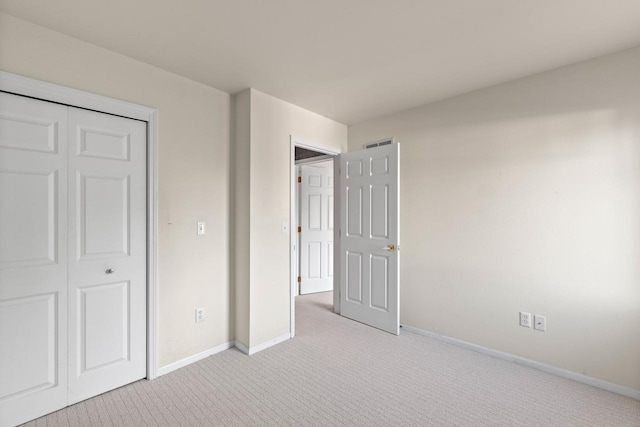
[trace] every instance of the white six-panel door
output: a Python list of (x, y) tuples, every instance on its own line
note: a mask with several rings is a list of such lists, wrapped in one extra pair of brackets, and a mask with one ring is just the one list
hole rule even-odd
[(395, 334), (399, 333), (399, 143), (364, 150), (345, 153), (340, 155), (340, 211), (341, 221), (340, 254), (341, 258), (340, 285), (340, 313), (344, 316)]
[(142, 378), (146, 376), (146, 141), (146, 123), (105, 114), (69, 107), (69, 287), (69, 405)]
[(67, 401), (67, 124), (67, 107), (38, 101), (0, 92), (0, 426), (11, 426), (64, 407)]
[(146, 344), (146, 123), (7, 94), (0, 93), (0, 376), (0, 425), (12, 425), (32, 419), (145, 376)]
[(333, 211), (334, 207), (333, 194), (334, 187), (333, 166), (327, 168), (316, 166), (307, 165), (301, 167), (301, 188), (300, 195), (301, 223), (300, 250), (300, 295), (333, 290), (333, 240), (334, 220)]

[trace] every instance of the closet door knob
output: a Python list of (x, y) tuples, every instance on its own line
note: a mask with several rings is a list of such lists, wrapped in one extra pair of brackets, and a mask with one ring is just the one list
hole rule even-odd
[(114, 269), (112, 268), (110, 268), (105, 271), (106, 274), (110, 274), (114, 273)]

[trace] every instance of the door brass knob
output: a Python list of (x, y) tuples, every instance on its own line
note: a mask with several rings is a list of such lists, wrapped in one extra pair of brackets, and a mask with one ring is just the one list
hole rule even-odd
[(106, 274), (110, 274), (114, 273), (114, 269), (112, 268), (110, 268), (105, 271)]
[(393, 251), (395, 250), (395, 246), (392, 244), (390, 245), (385, 247), (382, 249), (389, 251)]

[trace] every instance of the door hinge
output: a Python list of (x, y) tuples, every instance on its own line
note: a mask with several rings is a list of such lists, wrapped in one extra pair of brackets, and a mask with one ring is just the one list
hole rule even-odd
[(301, 276), (298, 276), (297, 279), (298, 283), (302, 282), (301, 281)]
[(298, 233), (302, 232), (301, 231), (301, 227), (299, 225), (298, 227), (297, 230), (298, 228)]
[(298, 177), (298, 181), (296, 182), (301, 183), (302, 181), (302, 177)]

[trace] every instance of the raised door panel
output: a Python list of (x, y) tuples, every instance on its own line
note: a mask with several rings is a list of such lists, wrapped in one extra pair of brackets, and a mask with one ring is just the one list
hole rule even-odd
[(322, 231), (322, 194), (309, 194), (307, 198), (308, 214), (308, 231)]
[(389, 256), (372, 255), (370, 259), (370, 279), (369, 283), (371, 299), (370, 300), (370, 307), (379, 310), (388, 312), (389, 308), (388, 302), (389, 286), (389, 273), (388, 268), (389, 260)]
[(351, 179), (357, 178), (363, 176), (363, 159), (352, 159), (345, 162), (346, 178)]
[(119, 176), (78, 173), (77, 182), (79, 186), (76, 196), (78, 237), (77, 247), (79, 250), (78, 259), (120, 257), (129, 255), (130, 225), (131, 220), (130, 197), (130, 176)]
[(78, 303), (80, 321), (78, 325), (80, 338), (79, 345), (80, 354), (77, 375), (81, 376), (91, 371), (110, 365), (130, 360), (130, 331), (131, 327), (129, 307), (130, 301), (130, 282), (120, 282), (79, 288), (76, 292)]
[(0, 206), (0, 268), (10, 268), (25, 267), (56, 263), (58, 256), (58, 170), (34, 171), (28, 171), (5, 169), (0, 171), (0, 193), (4, 202)]
[[(4, 343), (0, 348), (0, 379), (0, 401), (6, 401), (31, 394), (54, 387), (58, 384), (59, 374), (57, 366), (57, 357), (56, 350), (58, 346), (57, 327), (57, 293), (48, 293), (43, 295), (31, 296), (0, 301), (0, 343)], [(30, 369), (13, 369), (17, 363), (23, 364)]]
[[(18, 113), (12, 112), (13, 108), (8, 103), (24, 104), (23, 101), (12, 102), (7, 100), (4, 104), (6, 109), (0, 112), (0, 148), (17, 150), (22, 151), (30, 151), (55, 154), (58, 154), (58, 138), (59, 124), (58, 117), (43, 115), (36, 111), (37, 108), (23, 109)], [(2, 95), (5, 99), (12, 95), (4, 94)], [(58, 109), (64, 109), (63, 106)]]
[(379, 239), (389, 239), (389, 188), (388, 184), (372, 184), (370, 187), (370, 198), (369, 198), (371, 205), (369, 209), (371, 221), (370, 238)]
[(374, 155), (369, 158), (370, 168), (370, 176), (387, 175), (389, 172), (389, 155), (376, 156)]
[(321, 279), (322, 251), (322, 242), (318, 241), (308, 242), (307, 245), (308, 267), (308, 272), (306, 276), (307, 279)]
[(314, 173), (312, 172), (307, 175), (307, 186), (311, 188), (318, 188), (322, 187), (322, 175), (319, 173)]
[(0, 92), (0, 412), (3, 424), (18, 424), (64, 407), (67, 402), (67, 160), (67, 107)]
[(347, 301), (361, 305), (363, 301), (363, 284), (364, 280), (363, 273), (363, 257), (362, 253), (354, 252), (347, 252), (345, 261), (346, 271), (346, 291), (345, 293)]
[(347, 237), (357, 236), (358, 237), (362, 237), (363, 233), (363, 190), (362, 186), (356, 186), (348, 185), (346, 188), (346, 221), (345, 228)]
[(117, 132), (80, 125), (76, 127), (77, 137), (77, 142), (76, 147), (78, 156), (83, 156), (114, 160), (130, 161), (130, 134), (123, 132)]

